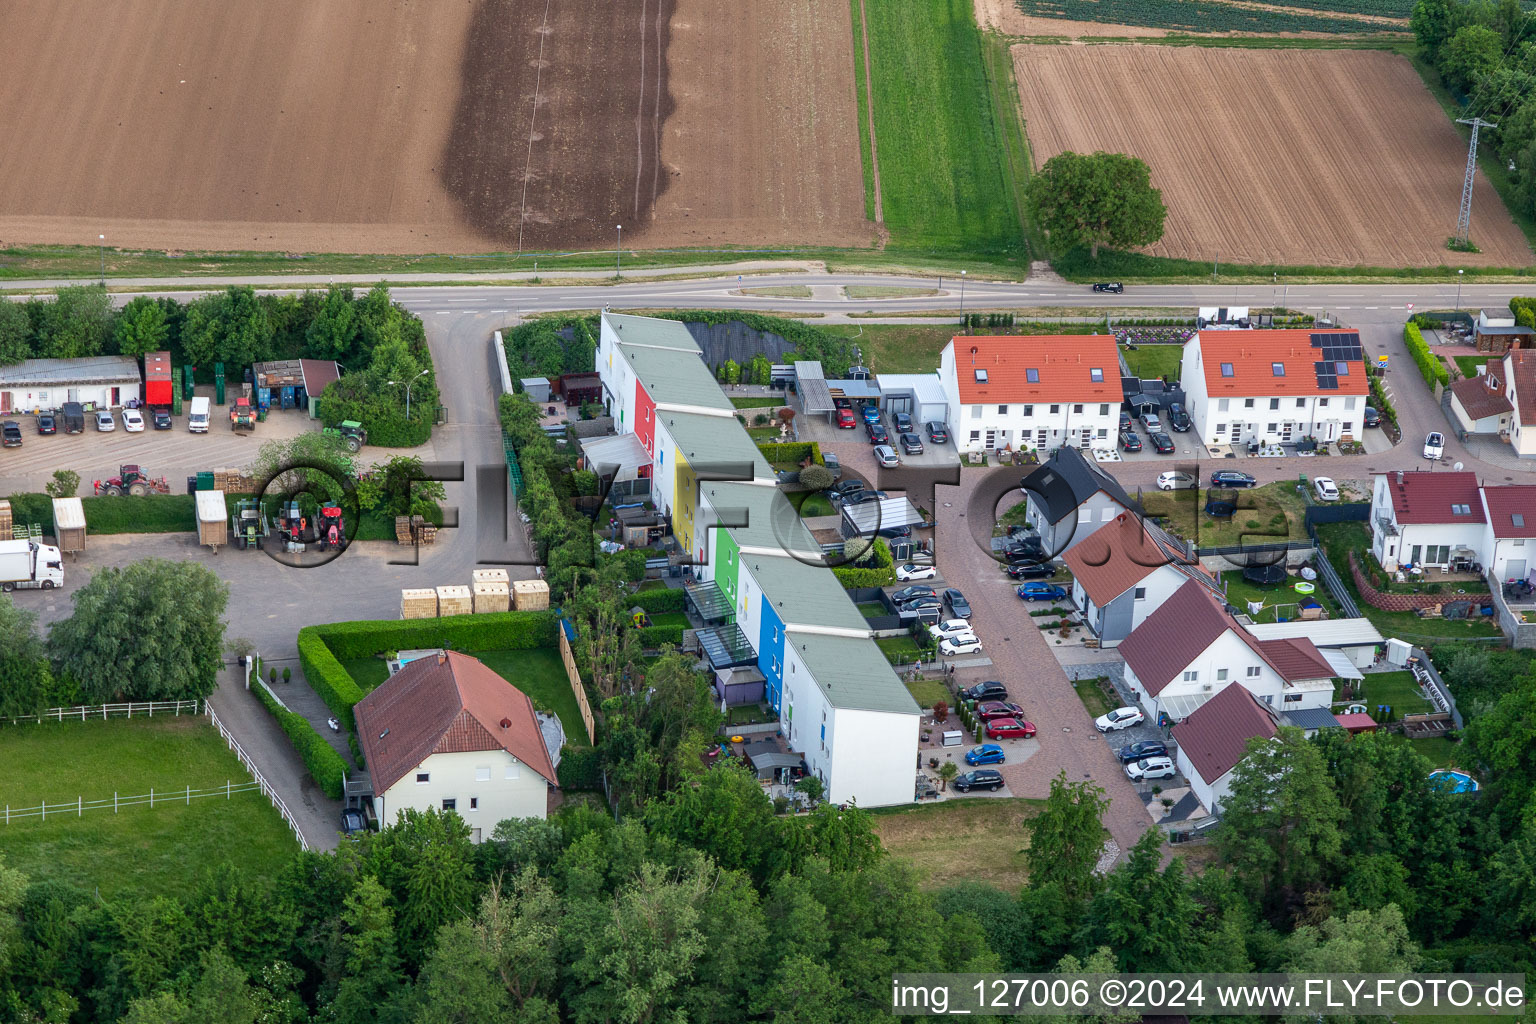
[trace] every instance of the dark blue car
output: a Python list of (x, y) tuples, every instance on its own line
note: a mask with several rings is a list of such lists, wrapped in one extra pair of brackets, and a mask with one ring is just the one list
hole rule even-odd
[(1022, 584), (1017, 588), (1016, 593), (1019, 598), (1028, 601), (1049, 601), (1065, 599), (1068, 592), (1062, 587), (1052, 584), (1035, 581)]
[(999, 764), (1005, 762), (1005, 754), (1000, 745), (988, 743), (974, 748), (965, 754), (965, 762), (969, 765)]

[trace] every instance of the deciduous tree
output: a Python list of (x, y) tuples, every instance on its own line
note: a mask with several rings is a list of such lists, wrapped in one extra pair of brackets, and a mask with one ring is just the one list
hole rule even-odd
[(1087, 156), (1068, 151), (1050, 158), (1030, 182), (1028, 196), (1032, 216), (1059, 250), (1088, 246), (1095, 260), (1100, 246), (1107, 245), (1123, 248), (1150, 245), (1162, 237), (1166, 212), (1159, 189), (1151, 187), (1149, 167), (1139, 159), (1128, 155), (1099, 152)]
[(0, 365), (16, 363), (32, 357), (32, 325), (25, 303), (7, 301), (0, 304)]
[(1052, 782), (1045, 808), (1025, 823), (1030, 842), (1026, 855), (1031, 880), (1037, 884), (1058, 883), (1068, 901), (1084, 899), (1095, 887), (1093, 871), (1103, 851), (1105, 833), (1100, 819), (1109, 802), (1103, 790), (1089, 782), (1069, 783), (1061, 772)]
[(170, 328), (165, 308), (161, 303), (147, 296), (137, 296), (118, 312), (114, 327), (114, 338), (119, 353), (125, 356), (140, 357), (146, 353), (161, 351), (168, 347)]

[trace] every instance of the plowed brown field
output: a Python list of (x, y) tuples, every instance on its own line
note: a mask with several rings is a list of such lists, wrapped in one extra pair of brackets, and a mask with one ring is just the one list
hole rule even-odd
[(1052, 46), (1019, 45), (1012, 49), (1028, 135), (1037, 165), (1063, 150), (1127, 152), (1145, 160), (1169, 210), (1165, 234), (1150, 254), (1225, 262), (1353, 266), (1530, 265), (1532, 251), (1483, 174), (1476, 177), (1471, 235), (1481, 254), (1451, 253), (1443, 244), (1455, 227), (1467, 147), (1405, 58), (1381, 51), (1261, 50), (1146, 45)]
[(60, 242), (169, 248), (411, 253), (606, 248), (622, 222), (625, 244), (868, 244), (874, 229), (864, 219), (848, 10), (813, 0), (718, 0), (263, 0), (259, 3), (209, 3), (204, 0), (56, 0), (0, 7), (0, 244)]

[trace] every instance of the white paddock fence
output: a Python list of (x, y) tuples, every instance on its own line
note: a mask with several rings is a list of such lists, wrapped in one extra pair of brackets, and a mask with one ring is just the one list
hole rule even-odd
[(301, 848), (307, 852), (310, 848), (297, 821), (282, 798), (268, 782), (235, 738), (229, 732), (218, 718), (210, 703), (204, 701), (204, 706), (207, 716), (231, 749), (251, 774), (261, 792), (267, 796), (294, 834)]
[(11, 724), (74, 721), (86, 721), (96, 719), (146, 717), (202, 713), (202, 702), (197, 700), (183, 701), (123, 703), (48, 709), (33, 715), (8, 717), (7, 721)]
[(261, 784), (255, 781), (237, 783), (227, 782), (221, 787), (194, 790), (189, 786), (184, 789), (156, 791), (152, 789), (146, 794), (124, 796), (116, 793), (109, 799), (97, 799), (86, 801), (77, 796), (77, 801), (17, 808), (6, 805), (3, 812), (5, 825), (33, 817), (46, 821), (49, 816), (72, 815), (83, 817), (84, 810), (104, 810), (109, 808), (115, 813), (124, 808), (146, 805), (152, 807), (170, 804), (190, 804), (192, 800), (213, 797), (229, 799), (236, 794), (257, 790)]

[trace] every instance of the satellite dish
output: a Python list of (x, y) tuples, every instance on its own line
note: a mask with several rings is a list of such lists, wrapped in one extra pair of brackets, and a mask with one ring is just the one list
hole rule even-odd
[(1454, 464), (1453, 469), (1458, 472), (1463, 470), (1463, 463), (1459, 461)]

